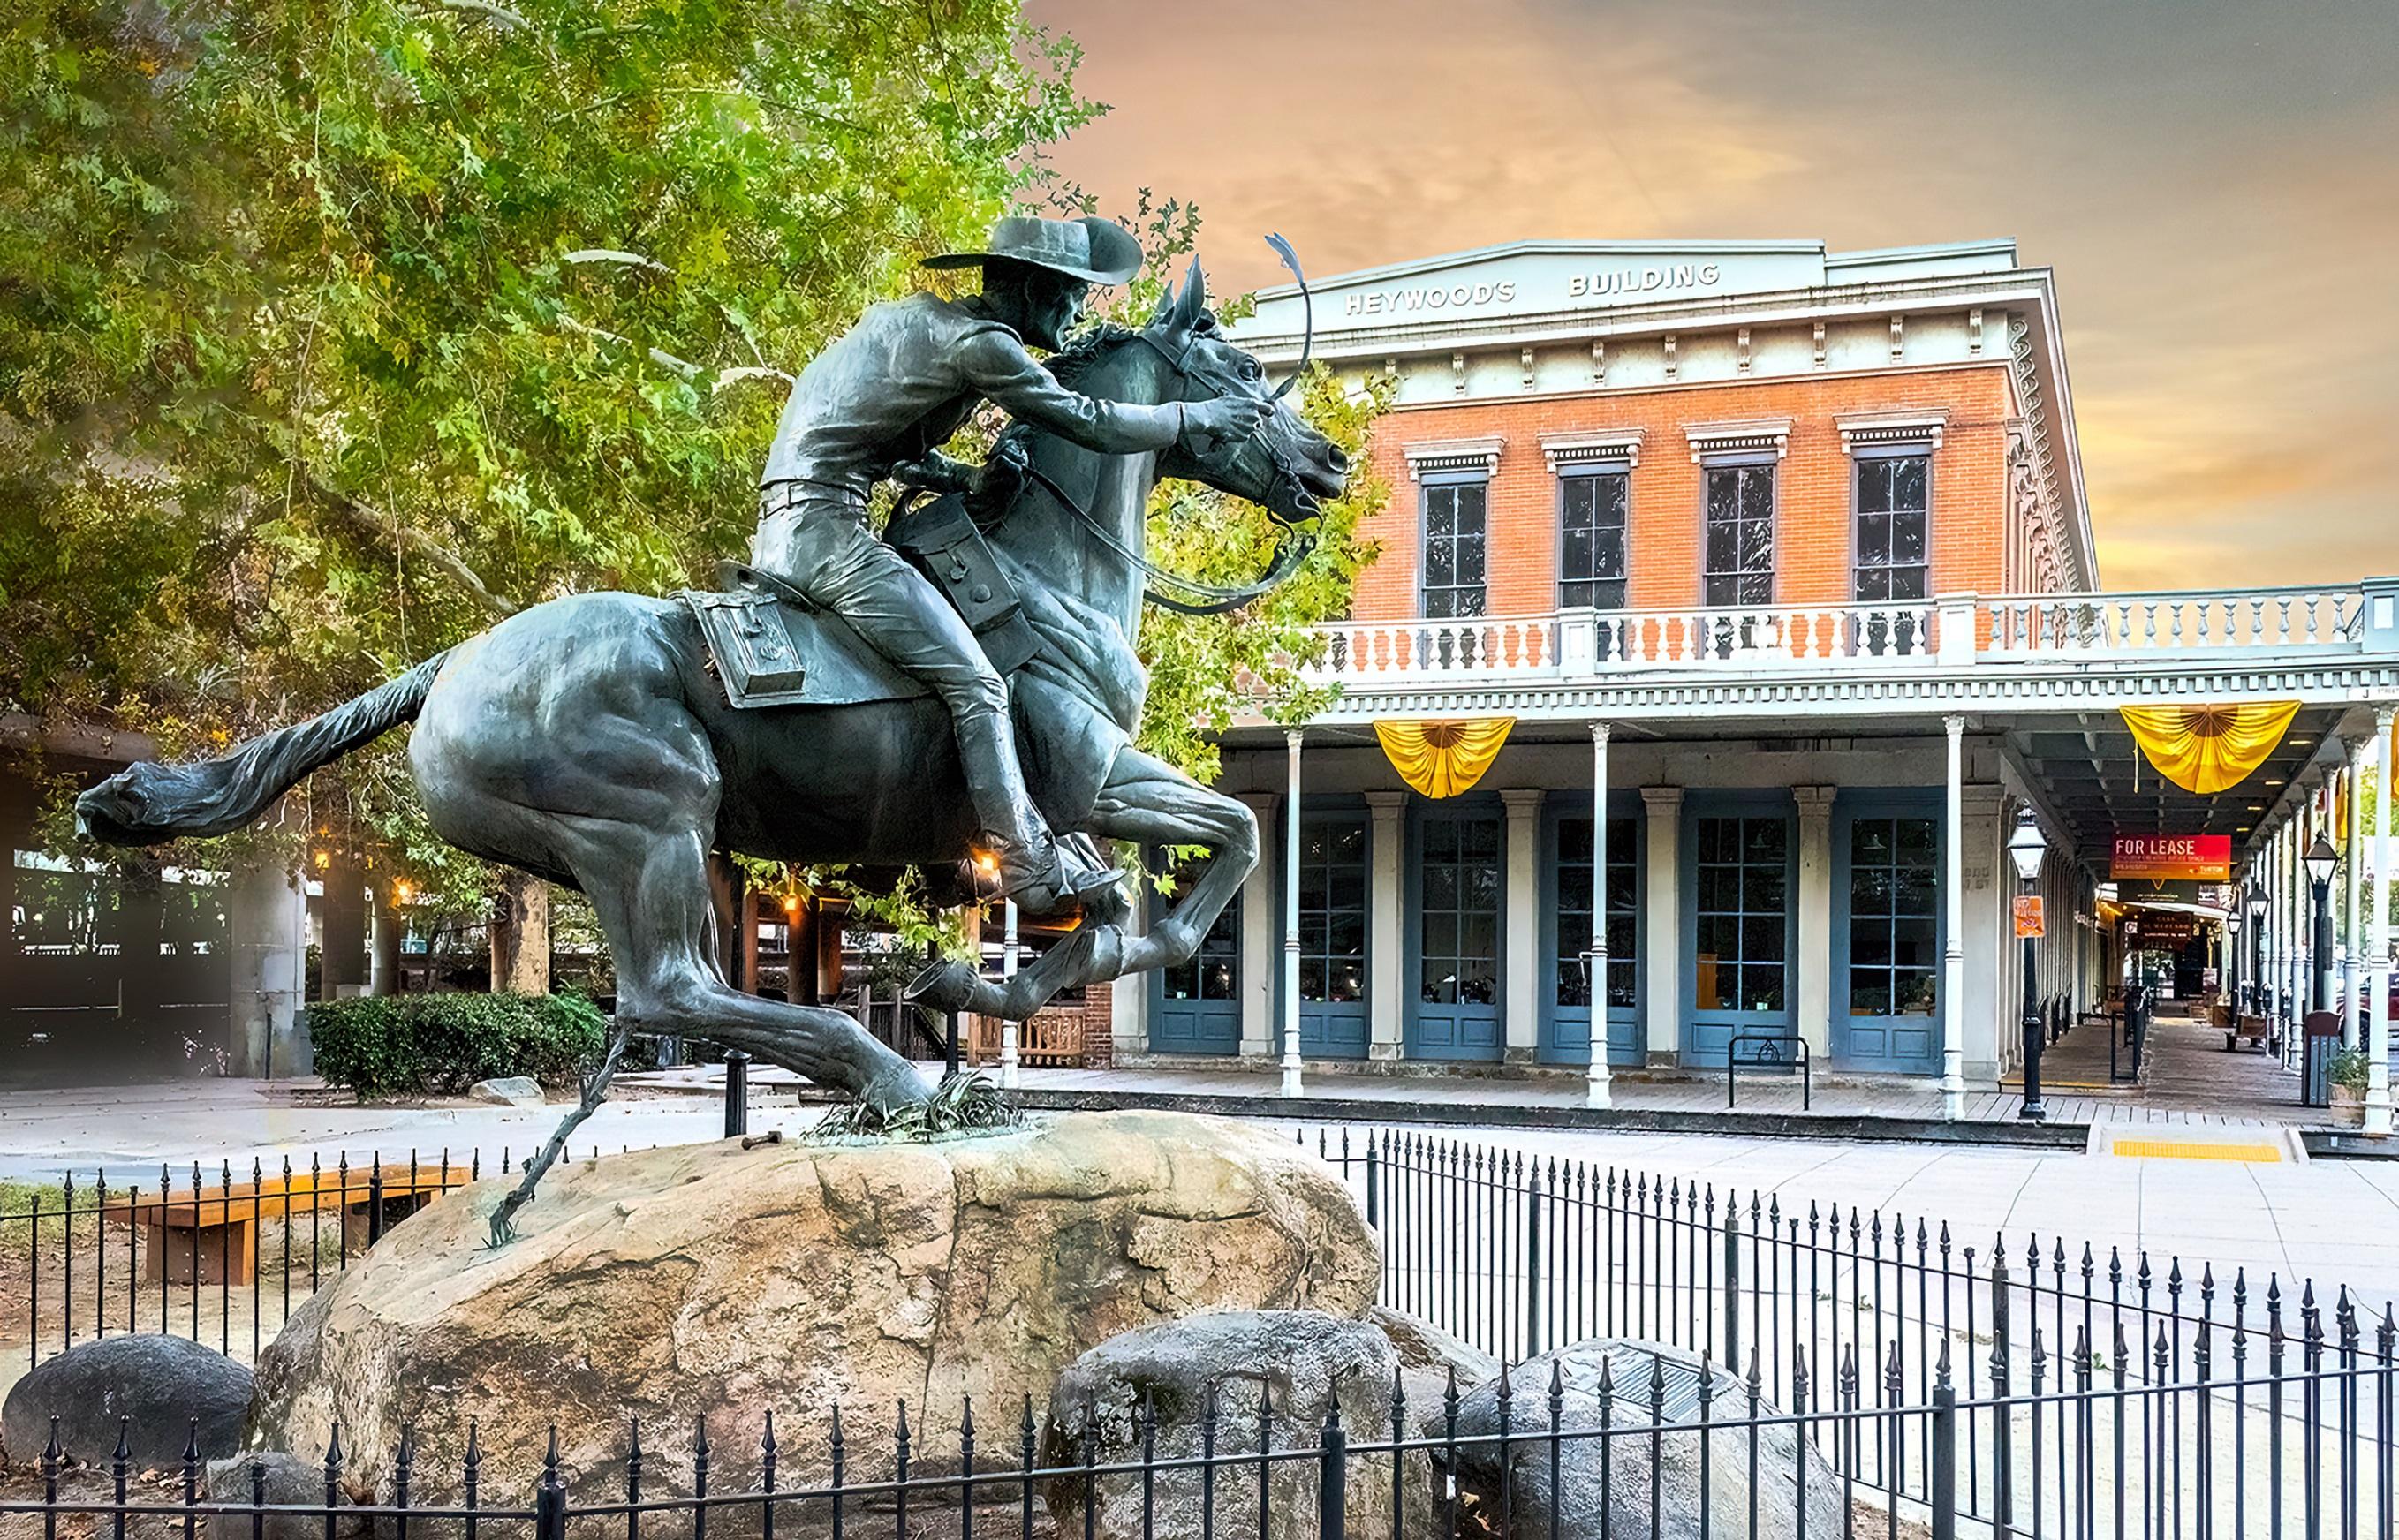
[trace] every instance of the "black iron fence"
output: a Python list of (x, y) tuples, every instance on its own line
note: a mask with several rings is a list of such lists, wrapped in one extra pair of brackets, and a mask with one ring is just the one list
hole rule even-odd
[[(1870, 1406), (1855, 1358), (1846, 1355), (1821, 1411), (1804, 1397), (1786, 1411), (1766, 1401), (1756, 1367), (1728, 1393), (1710, 1371), (1671, 1393), (1666, 1359), (1629, 1384), (1575, 1382), (1557, 1370), (1500, 1385), (1470, 1431), (1455, 1391), (1431, 1410), (1410, 1406), (1402, 1380), (1366, 1426), (1346, 1425), (1338, 1405), (1296, 1413), (1259, 1380), (1255, 1406), (1227, 1413), (1213, 1387), (1189, 1420), (1161, 1420), (1155, 1398), (1110, 1414), (1094, 1402), (1064, 1420), (1037, 1419), (1028, 1399), (981, 1446), (970, 1405), (943, 1448), (913, 1447), (903, 1404), (891, 1443), (847, 1439), (837, 1406), (793, 1436), (792, 1422), (705, 1419), (664, 1447), (633, 1421), (600, 1454), (562, 1458), (555, 1426), (536, 1468), (491, 1469), (469, 1425), (455, 1461), (421, 1460), (416, 1428), (364, 1462), (335, 1435), (315, 1464), (278, 1468), (268, 1456), (242, 1456), (205, 1468), (190, 1444), (180, 1470), (135, 1473), (121, 1428), (114, 1451), (67, 1450), (55, 1435), (15, 1484), (0, 1484), (0, 1513), (69, 1533), (241, 1535), (481, 1534), (722, 1534), (932, 1537), (992, 1535), (1449, 1537), (1720, 1535), (1728, 1540), (1905, 1534), (2103, 1537), (2387, 1535), (2393, 1533), (2393, 1360), (2386, 1339), (2369, 1359), (2352, 1350), (2228, 1385), (2136, 1385), (2115, 1364), (2094, 1384), (2085, 1365), (2072, 1386), (1966, 1397), (1943, 1365), (1924, 1403)], [(1901, 1371), (1888, 1364), (1877, 1377), (1896, 1398)], [(2048, 1427), (2071, 1431), (2052, 1459)]]

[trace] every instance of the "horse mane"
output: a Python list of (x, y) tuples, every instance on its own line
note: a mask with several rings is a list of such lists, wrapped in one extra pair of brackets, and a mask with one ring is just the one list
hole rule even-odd
[(1046, 362), (1050, 372), (1063, 385), (1075, 388), (1085, 373), (1101, 358), (1118, 346), (1139, 336), (1138, 330), (1109, 321), (1100, 321), (1078, 333), (1049, 357)]

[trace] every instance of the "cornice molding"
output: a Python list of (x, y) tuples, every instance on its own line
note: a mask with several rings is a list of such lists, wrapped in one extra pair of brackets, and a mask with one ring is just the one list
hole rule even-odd
[(1568, 466), (1620, 461), (1629, 466), (1637, 466), (1640, 449), (1646, 439), (1647, 427), (1638, 426), (1620, 428), (1543, 433), (1538, 439), (1552, 474)]
[(1449, 471), (1479, 471), (1486, 476), (1495, 472), (1506, 439), (1498, 436), (1417, 441), (1402, 445), (1412, 480), (1419, 480), (1427, 473)]
[(1834, 418), (1846, 453), (1854, 453), (1859, 447), (1895, 443), (1928, 443), (1935, 451), (1941, 447), (1950, 412), (1945, 408), (1923, 410), (1837, 412)]
[(1715, 454), (1771, 453), (1779, 459), (1785, 455), (1794, 418), (1779, 417), (1686, 425), (1685, 430), (1693, 465), (1701, 463), (1704, 456)]

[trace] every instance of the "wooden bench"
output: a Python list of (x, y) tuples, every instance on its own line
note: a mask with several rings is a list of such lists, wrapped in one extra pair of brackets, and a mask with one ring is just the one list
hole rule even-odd
[(2270, 1052), (2268, 1023), (2263, 1016), (2251, 1014), (2234, 1017), (2226, 1027), (2225, 1051), (2232, 1052), (2244, 1044), (2253, 1044), (2262, 1052)]
[[(116, 1199), (102, 1205), (102, 1219), (138, 1225), (147, 1242), (142, 1276), (147, 1282), (249, 1285), (256, 1278), (260, 1222), (304, 1217), (316, 1212), (338, 1212), (345, 1249), (359, 1248), (386, 1225), (417, 1210), (449, 1189), (467, 1184), (473, 1177), (468, 1167), (394, 1167), (266, 1177), (259, 1181), (201, 1187), (184, 1193)], [(373, 1210), (379, 1202), (384, 1209), (379, 1224)]]

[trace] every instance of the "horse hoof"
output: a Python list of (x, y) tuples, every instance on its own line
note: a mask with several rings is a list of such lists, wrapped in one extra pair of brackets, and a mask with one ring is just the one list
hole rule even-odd
[(977, 980), (975, 973), (964, 964), (956, 960), (946, 960), (928, 966), (915, 977), (901, 993), (908, 1003), (943, 1011), (963, 1010), (970, 1004)]
[(900, 1110), (929, 1100), (929, 1092), (912, 1069), (888, 1074), (871, 1082), (861, 1094), (860, 1100), (880, 1116), (888, 1117)]

